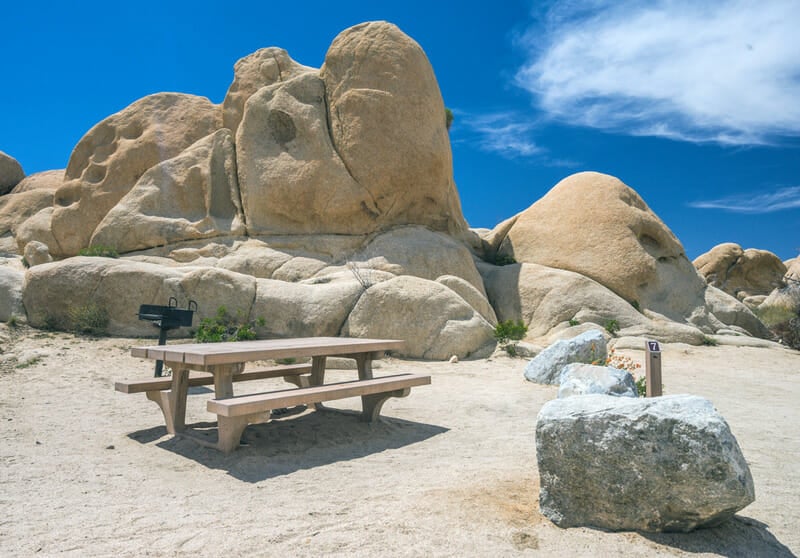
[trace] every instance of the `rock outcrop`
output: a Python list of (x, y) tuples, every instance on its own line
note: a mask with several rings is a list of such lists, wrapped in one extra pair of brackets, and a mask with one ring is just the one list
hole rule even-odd
[(54, 208), (48, 225), (53, 237), (43, 238), (23, 238), (17, 242), (23, 246), (30, 240), (39, 240), (48, 245), (52, 254), (59, 257), (76, 255), (80, 249), (87, 247), (95, 229), (110, 210), (127, 194), (146, 171), (164, 160), (174, 157), (197, 140), (210, 134), (221, 127), (221, 110), (206, 98), (176, 93), (159, 93), (142, 99), (97, 124), (77, 144), (70, 158), (65, 174), (65, 182), (55, 193)]
[(245, 234), (244, 217), (242, 212), (237, 180), (234, 144), (229, 130), (222, 129), (197, 141), (175, 157), (157, 165), (146, 171), (133, 187), (106, 215), (97, 227), (91, 239), (91, 245), (114, 247), (118, 252), (130, 252), (155, 246), (175, 244), (186, 241), (223, 236), (227, 237)]
[(305, 73), (317, 73), (316, 69), (304, 66), (294, 61), (284, 49), (273, 47), (259, 49), (259, 50), (237, 61), (234, 66), (234, 79), (227, 92), (222, 106), (223, 114), (223, 127), (228, 128), (235, 137), (243, 116), (246, 102), (255, 93), (263, 87), (286, 81)]
[(787, 271), (786, 266), (776, 255), (768, 251), (749, 248), (744, 250), (736, 243), (725, 243), (717, 246), (694, 260), (694, 265), (709, 284), (741, 300), (760, 295), (767, 296), (775, 289), (784, 286), (783, 278)]
[(582, 172), (562, 180), (541, 199), (517, 216), (497, 249), (498, 256), (512, 258), (521, 263), (532, 263), (575, 272), (593, 279), (630, 303), (662, 315), (672, 320), (683, 321), (704, 303), (703, 298), (705, 283), (685, 255), (682, 245), (670, 230), (652, 211), (636, 192), (616, 178), (595, 172)]
[(467, 231), (452, 173), (452, 158), (445, 122), (445, 107), (432, 67), (420, 46), (395, 26), (386, 22), (369, 22), (349, 28), (336, 37), (328, 50), (320, 74), (325, 84), (325, 98), (329, 111), (331, 139), (349, 173), (357, 183), (369, 193), (370, 200), (361, 211), (383, 226), (415, 224), (456, 235)]
[(715, 526), (755, 500), (753, 480), (748, 466), (734, 437), (724, 419), (707, 400), (695, 396), (681, 395), (642, 399), (596, 395), (583, 395), (550, 401), (540, 410), (536, 426), (536, 450), (541, 482), (539, 504), (542, 513), (560, 527), (589, 526), (612, 530), (667, 531), (687, 532), (697, 528)]
[(351, 313), (343, 329), (344, 336), (404, 339), (408, 345), (402, 353), (411, 357), (444, 360), (455, 354), (459, 359), (483, 353), (486, 357), (494, 349), (493, 328), (483, 317), (462, 298), (440, 283), (410, 276), (401, 276), (372, 286), (364, 292)]
[(47, 171), (27, 176), (16, 185), (10, 192), (0, 198), (0, 251), (13, 254), (21, 252), (21, 248), (18, 244), (19, 229), (25, 221), (42, 210), (51, 209), (53, 205), (54, 193), (63, 181), (64, 171)]
[[(302, 66), (280, 48), (264, 48), (236, 62), (233, 81), (221, 106), (197, 96), (164, 92), (146, 97), (98, 123), (76, 145), (66, 170), (40, 173), (21, 180), (9, 194), (0, 195), (0, 253), (24, 254), (29, 265), (24, 296), (31, 323), (70, 326), (75, 308), (102, 307), (109, 317), (106, 332), (121, 335), (142, 335), (153, 330), (134, 319), (138, 303), (193, 299), (211, 316), (221, 304), (249, 315), (268, 314), (259, 335), (371, 335), (406, 339), (405, 356), (432, 358), (489, 354), (495, 344), (491, 331), (498, 321), (521, 320), (529, 327), (526, 341), (537, 346), (597, 330), (605, 339), (608, 323), (620, 328), (619, 334), (699, 344), (710, 334), (768, 335), (758, 318), (734, 298), (707, 285), (684, 255), (680, 243), (634, 191), (612, 176), (584, 172), (565, 179), (529, 209), (488, 231), (470, 231), (464, 219), (454, 181), (444, 105), (431, 65), (419, 44), (388, 22), (369, 22), (345, 30), (331, 43), (321, 69)], [(112, 248), (123, 257), (118, 260), (71, 259), (87, 246)], [(521, 263), (504, 267), (489, 263), (512, 257)]]
[(25, 317), (25, 310), (23, 306), (22, 300), (24, 277), (24, 273), (6, 266), (0, 266), (0, 321), (6, 322), (14, 316), (20, 318)]
[(0, 197), (11, 191), (25, 176), (23, 169), (17, 160), (0, 150)]

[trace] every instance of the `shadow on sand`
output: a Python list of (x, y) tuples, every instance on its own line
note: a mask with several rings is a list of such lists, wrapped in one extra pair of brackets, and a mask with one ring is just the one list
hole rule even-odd
[[(447, 428), (382, 416), (379, 421), (372, 423), (361, 422), (359, 412), (329, 409), (312, 412), (248, 426), (242, 438), (242, 445), (228, 456), (185, 437), (169, 437), (157, 443), (158, 447), (195, 461), (209, 468), (223, 470), (239, 480), (253, 483), (302, 470), (367, 456), (417, 443), (446, 432)], [(128, 437), (141, 443), (149, 443), (166, 436), (166, 429), (162, 426), (130, 433)], [(216, 423), (192, 423), (193, 436), (212, 442), (216, 441)]]
[(730, 520), (716, 527), (697, 530), (687, 534), (677, 533), (639, 533), (644, 537), (658, 544), (675, 548), (691, 553), (711, 553), (730, 558), (775, 557), (773, 558), (796, 557), (793, 552), (774, 537), (769, 531), (767, 525), (753, 519), (737, 515)]

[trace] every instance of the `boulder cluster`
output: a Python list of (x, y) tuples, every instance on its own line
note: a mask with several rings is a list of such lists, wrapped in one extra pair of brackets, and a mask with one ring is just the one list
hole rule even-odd
[[(768, 333), (746, 304), (762, 293), (762, 282), (732, 293), (745, 279), (706, 280), (686, 257), (679, 241), (633, 189), (611, 176), (586, 171), (566, 178), (528, 209), (489, 230), (470, 230), (463, 216), (453, 174), (445, 107), (432, 67), (420, 46), (390, 22), (369, 22), (344, 30), (331, 44), (321, 69), (302, 66), (280, 48), (264, 48), (236, 62), (233, 81), (221, 105), (191, 94), (161, 93), (145, 97), (96, 124), (76, 145), (65, 168), (26, 176), (16, 160), (0, 152), (0, 275), (0, 321), (15, 315), (35, 326), (66, 324), (77, 309), (92, 306), (107, 314), (110, 335), (149, 335), (153, 328), (135, 318), (138, 304), (197, 301), (198, 319), (213, 316), (220, 305), (247, 319), (265, 318), (258, 335), (344, 335), (401, 338), (407, 341), (405, 356), (438, 359), (491, 354), (497, 321), (522, 320), (528, 327), (528, 341), (544, 340), (571, 328), (615, 320), (621, 334), (695, 343), (715, 333), (764, 337)], [(80, 256), (88, 249), (104, 255), (117, 254), (118, 258)]]

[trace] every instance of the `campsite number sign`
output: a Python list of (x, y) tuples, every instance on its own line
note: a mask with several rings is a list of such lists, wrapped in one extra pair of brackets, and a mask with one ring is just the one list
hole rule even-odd
[(662, 395), (661, 360), (661, 349), (658, 341), (646, 340), (646, 397), (656, 397)]

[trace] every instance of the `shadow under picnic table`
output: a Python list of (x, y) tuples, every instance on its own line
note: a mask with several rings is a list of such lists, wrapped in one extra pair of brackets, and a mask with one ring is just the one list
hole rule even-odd
[[(186, 436), (170, 437), (157, 443), (158, 447), (175, 453), (213, 469), (226, 470), (231, 476), (246, 482), (255, 482), (341, 461), (356, 459), (389, 450), (413, 445), (448, 431), (447, 428), (385, 416), (372, 423), (360, 421), (360, 412), (327, 408), (323, 410), (279, 418), (266, 423), (248, 425), (242, 437), (242, 445), (235, 451), (227, 455), (215, 449), (204, 447)], [(216, 422), (192, 423), (192, 437), (204, 437), (209, 441), (216, 441)], [(131, 438), (145, 444), (167, 434), (162, 426), (129, 434)]]

